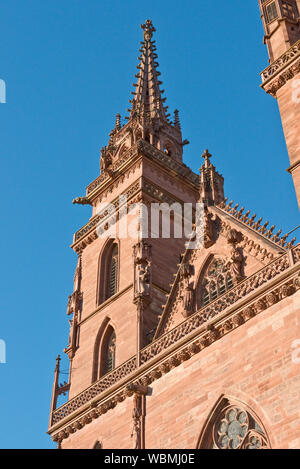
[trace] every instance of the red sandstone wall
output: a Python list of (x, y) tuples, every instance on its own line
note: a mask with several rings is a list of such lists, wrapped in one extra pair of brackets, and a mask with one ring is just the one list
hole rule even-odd
[[(221, 339), (192, 358), (151, 384), (152, 396), (147, 396), (146, 437), (146, 448), (195, 448), (200, 432), (209, 413), (222, 394), (228, 395), (242, 401), (250, 406), (260, 418), (267, 432), (273, 448), (300, 448), (300, 364), (292, 361), (292, 345), (295, 340), (300, 338), (300, 293), (298, 293), (278, 303)], [(123, 403), (70, 436), (67, 440), (63, 440), (62, 448), (91, 448), (97, 439), (103, 442), (103, 448), (130, 448), (132, 444), (130, 437), (132, 420), (131, 415), (133, 398), (128, 398)]]
[[(136, 354), (137, 332), (137, 311), (136, 306), (133, 302), (133, 278), (134, 274), (132, 254), (136, 240), (129, 238), (121, 239), (119, 244), (120, 262), (119, 293), (128, 288), (126, 292), (108, 302), (102, 307), (97, 305), (97, 294), (99, 258), (107, 239), (98, 238), (85, 248), (82, 254), (82, 283), (81, 288), (83, 295), (83, 307), (80, 326), (79, 347), (73, 360), (71, 378), (70, 399), (92, 384), (93, 355), (95, 343), (98, 332), (104, 320), (108, 317), (116, 331), (117, 343), (116, 367)], [(152, 292), (153, 300), (151, 305), (146, 313), (144, 324), (147, 329), (156, 327), (158, 322), (158, 316), (161, 312), (161, 307), (165, 302), (165, 291), (169, 291), (171, 282), (184, 247), (184, 239), (149, 239), (152, 246), (153, 272), (153, 288)], [(133, 215), (129, 217), (128, 225), (137, 217)]]
[[(283, 87), (278, 90), (277, 95), (278, 103), (281, 116), (284, 133), (288, 150), (291, 165), (300, 160), (300, 72), (296, 77), (288, 81)], [(300, 165), (299, 167), (292, 172), (293, 176), (295, 188), (299, 205), (300, 203)]]

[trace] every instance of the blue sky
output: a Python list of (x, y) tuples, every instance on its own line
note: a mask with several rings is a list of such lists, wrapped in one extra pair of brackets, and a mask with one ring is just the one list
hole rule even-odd
[[(7, 104), (0, 104), (1, 137), (0, 144), (2, 182), (2, 243), (1, 264), (2, 308), (0, 324), (0, 338), (7, 342), (7, 364), (0, 364), (1, 399), (0, 404), (0, 448), (54, 448), (46, 432), (47, 428), (55, 357), (66, 345), (68, 338), (68, 321), (65, 313), (68, 295), (72, 292), (76, 256), (69, 247), (73, 232), (86, 223), (91, 214), (89, 207), (72, 206), (72, 198), (84, 195), (86, 185), (99, 175), (99, 148), (106, 144), (116, 113), (125, 116), (136, 70), (139, 42), (142, 38), (140, 26), (149, 16), (155, 24), (160, 68), (170, 110), (179, 109), (184, 137), (192, 142), (185, 150), (184, 161), (196, 171), (200, 167), (203, 150), (207, 147), (213, 155), (213, 162), (224, 177), (226, 195), (286, 231), (296, 227), (299, 218), (296, 200), (291, 178), (285, 170), (289, 163), (276, 101), (261, 90), (259, 73), (268, 65), (267, 52), (262, 42), (263, 33), (257, 0), (178, 1), (96, 0), (7, 0), (1, 2), (0, 27), (1, 42), (0, 76), (7, 84)], [(66, 360), (61, 368), (67, 369)]]

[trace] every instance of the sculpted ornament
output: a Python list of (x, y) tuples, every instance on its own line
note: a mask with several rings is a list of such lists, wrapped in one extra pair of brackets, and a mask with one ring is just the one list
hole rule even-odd
[(72, 203), (74, 204), (85, 205), (92, 205), (92, 204), (88, 197), (78, 197), (74, 199), (73, 199)]
[(193, 312), (194, 300), (194, 292), (193, 283), (189, 281), (191, 277), (194, 273), (194, 266), (188, 263), (183, 263), (180, 268), (180, 281), (181, 297), (183, 308), (183, 313), (182, 313), (184, 317), (188, 317)]
[(134, 275), (134, 298), (150, 298), (151, 296), (152, 277), (151, 264), (151, 246), (143, 240), (137, 243), (133, 248)]
[(212, 221), (213, 216), (208, 210), (207, 206), (205, 206), (204, 209), (204, 225), (203, 230), (204, 228), (203, 235), (203, 239), (204, 247), (207, 248), (211, 247), (214, 243), (214, 228), (213, 219)]
[(149, 295), (150, 279), (150, 266), (147, 264), (145, 265), (141, 264), (143, 265), (139, 265), (138, 272), (138, 284), (137, 291), (138, 295), (147, 296)]
[(141, 449), (141, 419), (142, 415), (141, 404), (141, 398), (142, 397), (135, 393), (134, 398), (134, 406), (132, 414), (133, 423), (131, 435), (131, 438), (133, 438), (133, 449)]
[(112, 161), (111, 157), (108, 152), (106, 147), (102, 147), (104, 148), (101, 148), (101, 152), (100, 169), (100, 174), (108, 170), (112, 163)]
[(243, 272), (243, 267), (244, 257), (241, 248), (236, 246), (243, 238), (242, 234), (233, 229), (229, 231), (227, 239), (228, 244), (232, 244), (232, 248), (230, 254), (230, 262), (229, 266), (231, 275), (233, 280), (237, 282), (241, 281), (244, 277)]

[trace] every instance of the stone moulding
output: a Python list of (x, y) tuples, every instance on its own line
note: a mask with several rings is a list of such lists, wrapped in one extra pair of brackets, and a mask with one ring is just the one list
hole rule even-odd
[(287, 51), (283, 54), (261, 73), (262, 83), (261, 87), (268, 93), (275, 97), (277, 92), (286, 82), (294, 77), (300, 70), (300, 39)]
[(82, 392), (77, 396), (72, 399), (64, 405), (57, 409), (53, 412), (52, 426), (84, 405), (116, 383), (136, 369), (136, 356), (134, 356), (118, 367), (113, 370), (98, 381)]
[[(61, 441), (69, 435), (91, 421), (112, 408), (127, 397), (126, 384), (133, 382), (142, 385), (148, 385), (192, 356), (274, 304), (295, 293), (300, 287), (299, 263), (300, 259), (300, 244), (289, 253), (285, 254), (247, 279), (215, 301), (208, 307), (203, 308), (185, 321), (146, 347), (141, 352), (141, 366), (137, 368), (136, 356), (132, 357), (127, 361), (62, 406), (53, 412), (49, 431), (54, 441)], [(232, 301), (226, 302), (227, 296), (236, 291), (236, 297), (232, 296)]]
[[(98, 214), (93, 217), (88, 223), (75, 233), (73, 243), (71, 247), (76, 251), (80, 250), (97, 238), (97, 235), (95, 231), (99, 223), (104, 224), (112, 215), (111, 211), (113, 206), (115, 209), (115, 213), (117, 217), (121, 207), (119, 204), (119, 197), (107, 204), (107, 208), (105, 208)], [(129, 201), (128, 207), (133, 203), (138, 202), (136, 198), (141, 191), (147, 195), (156, 199), (160, 202), (171, 204), (178, 202), (182, 205), (184, 203), (159, 187), (150, 182), (145, 178), (140, 178), (136, 181), (125, 191), (120, 195), (126, 196)]]
[[(194, 186), (199, 184), (199, 176), (191, 171), (186, 165), (178, 162), (149, 143), (141, 139), (121, 156), (111, 167), (112, 172), (119, 172), (131, 158), (137, 155), (141, 152), (146, 156), (160, 163), (168, 169), (174, 171), (179, 176), (187, 180)], [(111, 178), (108, 173), (103, 173), (87, 187), (86, 193), (91, 199), (94, 195), (93, 192), (111, 180)]]
[[(108, 209), (104, 208), (100, 213), (96, 215), (84, 226), (74, 234), (74, 238), (72, 248), (76, 248), (75, 247), (77, 243), (88, 235), (94, 232), (94, 230), (100, 222), (102, 223), (111, 216), (111, 214)], [(142, 183), (140, 178), (139, 180), (134, 182), (128, 189), (120, 195), (125, 196), (129, 199), (135, 196), (141, 189), (141, 185)], [(116, 213), (120, 209), (119, 202), (119, 197), (115, 199), (109, 204), (107, 204), (107, 207), (115, 207)], [(94, 235), (92, 240), (95, 238)], [(89, 242), (86, 243), (89, 244)]]

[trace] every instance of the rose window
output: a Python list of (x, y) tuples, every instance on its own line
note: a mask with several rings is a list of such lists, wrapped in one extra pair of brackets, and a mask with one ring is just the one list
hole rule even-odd
[(217, 429), (216, 441), (219, 447), (223, 449), (238, 449), (247, 432), (249, 424), (246, 412), (240, 410), (236, 408), (231, 408), (226, 412)]
[(212, 420), (212, 422), (208, 427), (204, 436), (201, 448), (207, 447), (213, 449), (265, 449), (270, 447), (265, 433), (261, 426), (249, 411), (237, 405), (233, 405), (228, 402), (217, 414)]

